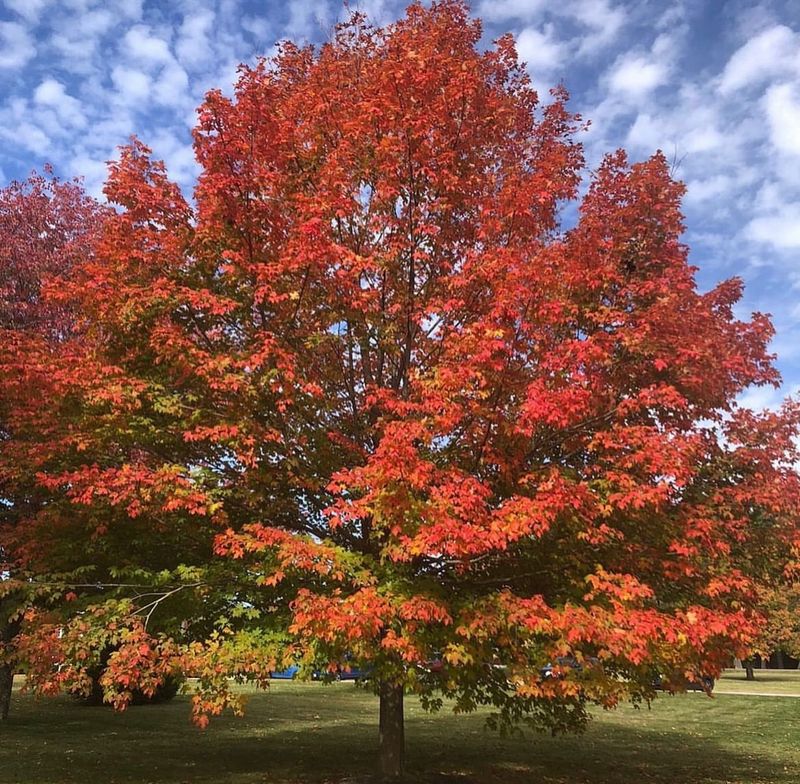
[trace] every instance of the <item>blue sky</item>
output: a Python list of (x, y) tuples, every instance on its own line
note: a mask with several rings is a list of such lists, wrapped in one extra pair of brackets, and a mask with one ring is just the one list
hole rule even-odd
[[(637, 159), (663, 148), (688, 186), (685, 208), (692, 259), (703, 289), (730, 275), (742, 275), (747, 285), (741, 315), (755, 309), (771, 313), (778, 332), (773, 345), (784, 377), (783, 391), (755, 390), (743, 396), (749, 405), (774, 405), (783, 393), (800, 391), (800, 2), (789, 0), (473, 0), (473, 12), (484, 19), (487, 46), (496, 35), (512, 31), (537, 88), (563, 82), (572, 93), (572, 106), (593, 123), (584, 138), (589, 164), (595, 164), (604, 151), (623, 146)], [(99, 194), (107, 162), (133, 132), (165, 159), (172, 175), (190, 193), (196, 169), (189, 143), (195, 108), (210, 86), (229, 90), (238, 64), (272, 52), (277, 39), (322, 41), (343, 12), (340, 1), (164, 0), (0, 0), (0, 180), (3, 184), (51, 161), (61, 176), (83, 175), (90, 192)], [(381, 24), (400, 14), (406, 2), (350, 2)]]

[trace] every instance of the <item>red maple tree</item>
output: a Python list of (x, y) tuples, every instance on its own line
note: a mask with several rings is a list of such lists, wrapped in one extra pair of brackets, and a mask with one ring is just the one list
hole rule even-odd
[[(74, 325), (68, 303), (43, 294), (43, 288), (52, 285), (76, 263), (87, 259), (103, 214), (99, 204), (85, 194), (80, 183), (59, 181), (48, 168), (43, 175), (35, 174), (0, 190), (0, 335), (7, 357), (36, 357), (30, 365), (47, 366), (46, 358), (67, 336)], [(11, 531), (40, 506), (45, 497), (31, 473), (12, 466), (0, 472), (0, 719), (8, 718), (16, 638), (25, 608), (42, 587), (32, 588), (18, 574), (19, 561), (9, 544)], [(12, 368), (0, 377), (0, 444), (11, 454), (10, 442), (18, 435), (17, 425), (34, 423), (41, 404), (24, 366), (15, 361)]]
[[(77, 619), (117, 633), (106, 686), (121, 706), (137, 670), (156, 681), (170, 660), (202, 676), (193, 704), (200, 723), (235, 700), (225, 685), (230, 674), (267, 681), (269, 670), (296, 660), (307, 672), (367, 667), (380, 700), (382, 770), (391, 776), (403, 767), (403, 693), (417, 691), (432, 708), (448, 697), (463, 711), (492, 704), (502, 724), (523, 720), (558, 731), (583, 726), (589, 705), (652, 698), (655, 675), (676, 684), (718, 672), (732, 652), (743, 651), (754, 630), (756, 551), (770, 541), (757, 570), (785, 568), (798, 541), (797, 406), (762, 415), (738, 409), (734, 400), (746, 387), (779, 381), (766, 347), (773, 331), (765, 315), (741, 322), (732, 313), (743, 286), (735, 278), (700, 294), (682, 240), (681, 187), (661, 154), (631, 166), (622, 152), (611, 153), (593, 174), (574, 229), (560, 229), (560, 207), (577, 196), (584, 165), (576, 135), (582, 127), (559, 88), (540, 101), (508, 37), (479, 50), (480, 28), (460, 1), (442, 0), (377, 30), (357, 14), (320, 49), (284, 44), (276, 58), (242, 70), (233, 99), (212, 90), (200, 110), (194, 145), (202, 171), (191, 206), (144, 146), (135, 141), (112, 167), (105, 194), (118, 205), (93, 253), (60, 291), (83, 318), (82, 334), (44, 364), (22, 352), (5, 352), (6, 365), (54, 377), (26, 439), (7, 452), (52, 495), (45, 514), (86, 547), (112, 540), (121, 559), (112, 572), (162, 580), (157, 601), (127, 596)], [(196, 610), (211, 602), (225, 619), (206, 641), (152, 633), (147, 621), (190, 593)], [(165, 536), (175, 548), (168, 567), (121, 558), (132, 529), (149, 544)], [(74, 666), (60, 669), (58, 678), (80, 680), (81, 645), (68, 633)], [(39, 519), (26, 527), (30, 548), (52, 540)], [(53, 637), (31, 633), (30, 648), (52, 654)], [(76, 609), (98, 599), (80, 595)]]

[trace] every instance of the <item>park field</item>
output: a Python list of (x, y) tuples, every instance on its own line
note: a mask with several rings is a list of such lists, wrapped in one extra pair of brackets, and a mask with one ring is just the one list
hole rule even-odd
[[(268, 694), (252, 692), (245, 718), (226, 716), (215, 721), (203, 732), (189, 724), (187, 696), (165, 705), (134, 707), (119, 715), (108, 708), (82, 706), (66, 696), (40, 701), (16, 691), (11, 718), (0, 730), (0, 783), (5, 784), (304, 784), (360, 784), (370, 782), (377, 749), (377, 702), (373, 696), (351, 683), (332, 684), (276, 682)], [(408, 781), (418, 784), (643, 784), (798, 784), (800, 778), (800, 699), (720, 694), (710, 699), (700, 692), (659, 698), (650, 709), (625, 707), (613, 712), (598, 711), (584, 736), (555, 738), (533, 734), (503, 739), (483, 727), (484, 715), (426, 714), (412, 698), (407, 704)], [(719, 690), (749, 689), (800, 694), (798, 673), (758, 673), (756, 684), (747, 684), (732, 672), (719, 683)]]

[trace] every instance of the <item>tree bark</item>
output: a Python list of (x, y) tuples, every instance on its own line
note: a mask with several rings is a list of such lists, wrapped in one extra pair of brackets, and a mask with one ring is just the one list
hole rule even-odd
[(744, 666), (746, 673), (746, 680), (751, 681), (755, 680), (754, 668), (753, 664), (754, 663), (750, 660), (744, 662)]
[(0, 602), (0, 657), (4, 654), (10, 659), (4, 663), (0, 663), (0, 721), (7, 720), (9, 713), (13, 681), (14, 667), (8, 653), (9, 647), (13, 646), (14, 639), (21, 629), (21, 620), (18, 616), (13, 620), (9, 620), (9, 602), (3, 607), (4, 602)]
[(380, 687), (379, 753), (380, 757), (380, 770), (382, 777), (386, 780), (397, 780), (403, 775), (405, 757), (404, 720), (404, 690), (402, 684), (396, 684), (389, 682), (381, 682)]
[(9, 664), (0, 665), (0, 720), (4, 721), (8, 719), (9, 714), (13, 680), (13, 667)]

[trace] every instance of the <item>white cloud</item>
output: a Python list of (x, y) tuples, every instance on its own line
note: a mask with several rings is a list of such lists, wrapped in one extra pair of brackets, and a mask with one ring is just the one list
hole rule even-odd
[(149, 97), (151, 89), (151, 80), (148, 75), (138, 70), (117, 65), (112, 69), (111, 79), (118, 92), (119, 99), (124, 103), (133, 106), (137, 106), (143, 109), (145, 104)]
[(732, 190), (735, 184), (733, 179), (729, 176), (725, 174), (717, 174), (703, 179), (699, 178), (690, 180), (687, 184), (687, 188), (686, 199), (691, 203), (696, 204), (722, 196), (727, 192)]
[(106, 9), (98, 9), (82, 15), (76, 20), (75, 27), (76, 31), (80, 33), (82, 37), (86, 37), (93, 38), (107, 33), (113, 26), (115, 22), (115, 16)]
[(25, 149), (45, 159), (50, 159), (52, 152), (52, 143), (50, 137), (39, 127), (26, 119), (15, 121), (13, 128), (0, 124), (0, 137), (5, 138), (7, 142), (20, 145)]
[(272, 33), (272, 29), (266, 18), (254, 16), (243, 16), (240, 21), (240, 26), (245, 30), (251, 34), (258, 40), (260, 44), (265, 45)]
[(290, 0), (284, 6), (288, 8), (289, 18), (282, 33), (282, 37), (303, 40), (315, 39), (328, 34), (331, 20), (330, 8), (324, 0)]
[(41, 106), (47, 106), (52, 108), (61, 122), (77, 128), (85, 126), (86, 120), (81, 104), (77, 99), (67, 93), (63, 84), (52, 78), (48, 78), (41, 82), (34, 92), (34, 102)]
[(562, 6), (564, 12), (573, 16), (580, 23), (589, 29), (589, 33), (582, 37), (579, 53), (584, 56), (593, 55), (601, 49), (607, 47), (617, 39), (625, 23), (626, 13), (621, 7), (613, 6), (606, 0), (580, 0), (570, 5)]
[(749, 239), (780, 249), (789, 249), (800, 248), (800, 203), (789, 203), (779, 207), (773, 212), (752, 219), (746, 227), (745, 234)]
[(161, 104), (168, 106), (178, 106), (187, 104), (191, 99), (188, 93), (189, 81), (186, 71), (177, 63), (173, 61), (162, 69), (160, 76), (155, 82), (153, 94), (156, 101)]
[(640, 98), (667, 81), (668, 71), (664, 64), (650, 59), (643, 55), (629, 54), (617, 60), (610, 72), (608, 79), (610, 88), (613, 92), (625, 94), (633, 98)]
[(181, 26), (178, 40), (175, 49), (178, 60), (186, 67), (195, 68), (208, 62), (209, 55), (212, 50), (210, 35), (215, 18), (214, 11), (205, 9), (198, 12), (185, 16)]
[(542, 9), (545, 5), (544, 0), (483, 0), (477, 10), (477, 15), (487, 21), (503, 21), (513, 19), (528, 21), (533, 19)]
[(742, 408), (749, 409), (755, 411), (762, 411), (765, 409), (777, 410), (783, 402), (784, 392), (769, 385), (764, 386), (751, 386), (742, 393), (737, 400), (738, 405)]
[(789, 28), (783, 25), (776, 25), (751, 38), (730, 57), (719, 81), (719, 90), (724, 96), (736, 90), (759, 85), (768, 81), (776, 75), (797, 69), (800, 65), (800, 42), (797, 35)]
[(122, 50), (129, 58), (144, 65), (152, 66), (165, 64), (173, 59), (166, 41), (158, 36), (151, 35), (149, 27), (142, 25), (138, 25), (125, 32), (122, 43)]
[[(96, 46), (94, 42), (79, 35), (74, 38), (66, 33), (56, 33), (50, 39), (48, 47), (53, 55), (59, 55), (58, 60), (61, 67), (70, 72), (82, 74), (88, 74), (94, 70), (91, 60)], [(70, 34), (75, 35), (76, 30), (70, 30)]]
[(143, 14), (143, 4), (144, 0), (106, 0), (102, 4), (113, 13), (113, 16), (118, 19), (124, 18), (130, 20), (137, 21), (141, 19)]
[(552, 26), (547, 26), (543, 31), (530, 27), (524, 29), (517, 37), (517, 49), (520, 59), (527, 63), (529, 71), (537, 78), (549, 74), (560, 66), (564, 59), (566, 51), (565, 45), (554, 38)]
[(637, 114), (636, 118), (629, 130), (627, 135), (626, 144), (630, 146), (645, 149), (653, 150), (664, 146), (665, 142), (664, 135), (665, 128), (664, 123), (654, 117), (649, 113), (645, 111)]
[(0, 22), (0, 68), (18, 69), (27, 64), (36, 55), (36, 48), (28, 31), (23, 25), (16, 22)]
[(35, 24), (39, 19), (41, 12), (47, 4), (47, 0), (4, 0), (3, 5), (21, 16), (29, 22)]
[[(115, 83), (118, 87), (128, 81), (138, 94), (143, 94), (145, 89), (143, 74), (151, 80), (147, 87), (148, 95), (157, 104), (177, 108), (185, 107), (192, 101), (189, 91), (189, 79), (185, 70), (172, 54), (167, 40), (153, 33), (148, 26), (138, 25), (127, 31), (122, 41), (121, 51), (128, 65), (115, 69), (116, 75)], [(193, 28), (193, 34), (198, 35), (210, 25), (210, 19), (198, 28)], [(204, 46), (203, 53), (207, 60), (209, 56), (209, 46)]]
[(199, 172), (199, 168), (195, 160), (193, 148), (189, 141), (188, 137), (181, 139), (177, 134), (167, 131), (154, 135), (150, 141), (155, 156), (164, 160), (171, 178), (180, 184), (185, 192), (190, 192)]
[(592, 56), (616, 40), (626, 21), (626, 15), (622, 8), (613, 5), (607, 0), (564, 0), (554, 3), (543, 0), (482, 0), (475, 14), (488, 23), (506, 23), (510, 21), (516, 21), (529, 26), (540, 23), (546, 14), (555, 19), (565, 20), (580, 28), (579, 33), (570, 40), (570, 45), (578, 57)]
[(100, 159), (89, 155), (84, 152), (80, 152), (73, 157), (70, 162), (70, 170), (83, 177), (84, 181), (84, 186), (89, 194), (98, 199), (102, 199), (102, 189), (107, 176), (107, 165), (106, 160), (112, 158), (111, 150)]
[(772, 143), (778, 151), (795, 155), (800, 155), (800, 97), (795, 85), (785, 83), (769, 87), (764, 100), (766, 112), (770, 130), (770, 136)]

